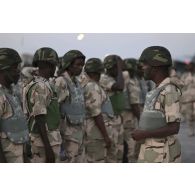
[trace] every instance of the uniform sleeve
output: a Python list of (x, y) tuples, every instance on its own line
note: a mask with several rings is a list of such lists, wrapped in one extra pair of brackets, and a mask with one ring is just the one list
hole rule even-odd
[(31, 114), (35, 116), (43, 114), (46, 115), (47, 113), (48, 99), (48, 95), (50, 92), (49, 90), (44, 83), (37, 83), (35, 87), (32, 91), (30, 98), (30, 100), (33, 106), (32, 107), (32, 112)]
[(181, 95), (178, 89), (177, 90), (175, 86), (170, 86), (166, 87), (168, 88), (166, 92), (165, 91), (164, 102), (164, 107), (167, 124), (169, 122), (180, 122), (181, 118), (180, 109), (180, 97)]
[(116, 81), (112, 78), (107, 76), (108, 75), (103, 75), (101, 78), (100, 83), (101, 87), (106, 91), (111, 91), (111, 89), (113, 85)]
[(94, 117), (99, 115), (101, 112), (101, 104), (102, 106), (101, 98), (101, 94), (100, 89), (98, 85), (93, 83), (88, 83), (85, 87), (84, 94), (85, 102), (87, 113), (88, 113), (90, 117)]
[(67, 85), (63, 77), (58, 77), (55, 82), (55, 88), (57, 93), (58, 99), (58, 101), (59, 103), (65, 100), (69, 95), (69, 91), (67, 87)]
[(135, 84), (137, 83), (131, 80), (127, 85), (128, 92), (129, 96), (130, 104), (140, 104), (140, 88), (138, 84)]

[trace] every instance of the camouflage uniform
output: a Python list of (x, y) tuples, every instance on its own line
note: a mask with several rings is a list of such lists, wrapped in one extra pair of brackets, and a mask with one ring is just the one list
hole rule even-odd
[[(24, 119), (23, 123), (25, 123), (26, 127), (27, 128), (27, 122), (26, 121), (22, 111), (21, 105), (18, 98), (17, 97), (13, 92), (13, 90), (9, 90), (1, 85), (0, 86), (0, 136), (3, 152), (5, 153), (5, 157), (8, 163), (22, 163), (23, 161), (23, 143), (24, 143), (29, 140), (28, 139), (28, 129), (27, 129), (26, 130), (25, 136), (26, 136), (25, 140), (17, 142), (11, 137), (10, 138), (9, 132), (6, 132), (3, 126), (3, 122), (5, 119), (5, 121), (13, 118), (14, 119), (13, 117), (19, 116), (18, 114), (19, 112)], [(10, 67), (13, 65), (21, 62), (21, 59), (16, 51), (8, 48), (1, 48), (0, 51), (0, 67), (1, 71), (3, 67), (4, 71), (5, 69)], [(23, 127), (23, 125), (13, 121), (15, 124), (13, 128), (15, 130), (14, 128), (18, 129), (22, 125)], [(3, 66), (8, 66), (4, 68)], [(18, 120), (20, 119), (15, 118)], [(12, 123), (12, 121), (9, 122)], [(2, 57), (5, 56), (4, 58)], [(22, 136), (20, 139), (21, 140)]]
[[(73, 124), (68, 118), (67, 114), (63, 114), (61, 110), (62, 122), (61, 120), (62, 125), (61, 129), (62, 133), (62, 137), (64, 144), (61, 151), (63, 160), (66, 162), (80, 163), (84, 162), (84, 148), (83, 144), (84, 140), (84, 127), (85, 123), (84, 121), (78, 124)], [(59, 102), (61, 106), (63, 103), (70, 102), (71, 96), (71, 90), (69, 86), (69, 85), (74, 86), (73, 88), (81, 91), (81, 93), (79, 96), (83, 101), (84, 104), (83, 95), (79, 81), (76, 77), (72, 78), (70, 76), (67, 71), (65, 71), (66, 68), (71, 65), (71, 61), (72, 61), (78, 57), (83, 57), (84, 59), (84, 55), (79, 51), (75, 50), (71, 50), (68, 52), (63, 56), (62, 63), (60, 71), (63, 69), (61, 74), (62, 75), (55, 79), (55, 86), (58, 96), (58, 102)]]
[[(64, 137), (63, 137), (65, 144), (65, 151), (68, 158), (67, 162), (74, 162), (74, 163), (78, 162), (82, 162), (83, 146), (84, 127), (84, 123), (81, 125), (73, 125), (68, 121), (66, 117), (65, 117), (63, 121), (62, 120), (64, 131)], [(66, 72), (59, 77), (55, 80), (55, 86), (57, 91), (58, 97), (58, 102), (61, 103), (64, 101), (66, 101), (69, 99), (70, 95), (69, 89), (66, 80), (69, 80), (72, 84), (72, 81), (68, 73)]]
[[(140, 90), (139, 83), (136, 77), (130, 79), (129, 72), (124, 70), (123, 75), (125, 83), (124, 93), (125, 93), (127, 97), (125, 106), (126, 104), (125, 110), (126, 111), (122, 112), (123, 121), (124, 131), (124, 139), (128, 145), (128, 150), (127, 157), (129, 161), (130, 162), (134, 162), (136, 161), (135, 152), (135, 141), (132, 139), (131, 134), (132, 131), (137, 128), (138, 124), (138, 121), (136, 117), (133, 113), (132, 111), (131, 104), (140, 104)], [(136, 65), (132, 63), (135, 62), (131, 59), (127, 59), (125, 60), (125, 64), (126, 70), (128, 70), (135, 69), (133, 65), (137, 66)]]
[[(26, 94), (24, 94), (24, 104), (28, 112), (29, 118), (29, 124), (31, 135), (31, 140), (32, 158), (31, 162), (36, 163), (44, 163), (46, 158), (44, 145), (40, 134), (34, 125), (35, 123), (35, 116), (42, 115), (46, 115), (46, 124), (45, 124), (47, 132), (48, 139), (54, 153), (56, 162), (59, 162), (59, 158), (60, 146), (62, 141), (59, 129), (59, 106), (57, 102), (57, 98), (56, 93), (54, 87), (50, 84), (48, 80), (40, 76), (35, 76), (33, 80), (26, 86), (25, 90)], [(56, 64), (56, 59), (58, 59), (57, 54), (53, 49), (47, 48), (42, 48), (37, 50), (34, 56), (34, 60), (33, 65), (35, 65), (37, 60), (49, 62)]]
[[(112, 120), (112, 131), (110, 135), (111, 140), (113, 141), (115, 147), (111, 152), (108, 152), (108, 158), (112, 159), (113, 157), (115, 160), (114, 154), (116, 154), (118, 163), (119, 162), (122, 162), (124, 149), (124, 129), (122, 121), (122, 117), (121, 114), (115, 114), (113, 119)], [(115, 92), (112, 91), (112, 87), (114, 83), (116, 83), (115, 79), (112, 77), (106, 74), (102, 74), (101, 77), (100, 81), (100, 85), (105, 91), (110, 98)], [(113, 63), (111, 58), (111, 64)], [(105, 65), (105, 61), (104, 59), (104, 63)], [(110, 56), (106, 57), (109, 58)]]
[(182, 111), (186, 120), (188, 126), (189, 132), (189, 136), (194, 136), (195, 134), (195, 96), (194, 98), (195, 90), (195, 74), (189, 72), (185, 74), (181, 77), (181, 79), (184, 83), (184, 87), (182, 93), (182, 101), (181, 99), (182, 105)]
[[(168, 136), (164, 138), (154, 139), (156, 138), (150, 138), (146, 139), (144, 144), (141, 145), (141, 147), (138, 162), (180, 162), (181, 160), (181, 147), (179, 142), (176, 136), (172, 135), (173, 136)], [(168, 85), (165, 89), (161, 91), (155, 104), (154, 108), (155, 110), (159, 110), (163, 112), (166, 118), (166, 123), (173, 122), (180, 122), (181, 117), (180, 114), (180, 103), (179, 101), (181, 94), (180, 90), (176, 87), (172, 85)], [(166, 84), (171, 83), (170, 78), (166, 78), (157, 88), (159, 88)], [(173, 84), (177, 85), (177, 82)]]
[[(150, 113), (154, 112), (156, 114), (161, 113), (161, 119), (163, 115), (163, 119), (166, 124), (172, 122), (180, 122), (180, 102), (181, 92), (176, 82), (172, 82), (168, 76), (160, 83), (158, 87), (148, 93), (147, 95), (143, 113), (150, 111)], [(181, 162), (181, 147), (179, 141), (175, 135), (170, 135), (172, 136), (168, 136), (160, 138), (146, 138), (144, 142), (141, 146), (139, 155), (138, 162)], [(146, 48), (143, 52), (140, 58), (141, 62), (148, 64), (151, 66), (169, 66), (172, 64), (171, 55), (167, 49), (159, 46), (151, 46), (153, 47)], [(151, 130), (152, 126), (155, 122), (152, 124), (147, 124)], [(141, 128), (141, 122), (139, 124), (139, 128)], [(140, 122), (143, 119), (141, 115)], [(156, 119), (150, 118), (154, 121)], [(159, 128), (158, 126), (153, 129)], [(152, 95), (154, 97), (151, 99)]]
[[(95, 58), (91, 58), (86, 62), (85, 66), (85, 70), (87, 73), (82, 74), (82, 85), (84, 89), (84, 93), (86, 110), (87, 113), (86, 118), (86, 140), (85, 144), (86, 152), (86, 158), (87, 162), (116, 162), (117, 160), (116, 158), (114, 161), (107, 156), (108, 150), (107, 150), (104, 138), (99, 129), (96, 125), (93, 117), (97, 116), (100, 114), (102, 114), (107, 133), (109, 135), (111, 135), (112, 129), (112, 123), (111, 121), (113, 116), (113, 112), (110, 100), (109, 99), (105, 92), (96, 81), (92, 80), (87, 74), (88, 73), (97, 73), (101, 74), (104, 68), (102, 63), (100, 59)], [(106, 110), (103, 108), (107, 101), (108, 102), (110, 103), (111, 109), (109, 113), (108, 114), (108, 109)], [(110, 147), (109, 152), (113, 149), (114, 145)], [(114, 156), (116, 157), (116, 153)]]

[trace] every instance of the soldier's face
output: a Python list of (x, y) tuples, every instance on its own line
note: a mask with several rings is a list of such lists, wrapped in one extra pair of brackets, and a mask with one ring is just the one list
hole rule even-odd
[(77, 76), (81, 74), (83, 67), (85, 62), (84, 59), (80, 58), (76, 59), (75, 60), (71, 66), (70, 65), (70, 69), (73, 75)]
[(116, 76), (117, 78), (117, 73), (118, 75), (116, 66), (111, 67), (113, 68), (107, 69), (107, 74), (115, 78)]
[(11, 83), (17, 84), (18, 81), (20, 76), (20, 72), (18, 68), (19, 66), (20, 65), (16, 64), (14, 65), (10, 68), (6, 70), (5, 69), (5, 74), (6, 82), (9, 84), (13, 84)]
[(151, 80), (152, 74), (152, 67), (147, 64), (142, 63), (144, 64), (142, 64), (142, 69), (144, 73), (144, 78), (147, 80)]
[(51, 78), (54, 77), (55, 71), (56, 70), (56, 66), (54, 65), (50, 65), (49, 68), (49, 75)]

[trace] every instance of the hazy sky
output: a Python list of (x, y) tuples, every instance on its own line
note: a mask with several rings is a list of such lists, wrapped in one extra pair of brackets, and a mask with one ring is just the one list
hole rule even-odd
[(161, 45), (167, 47), (170, 51), (174, 59), (179, 59), (183, 60), (191, 58), (191, 56), (195, 54), (195, 34), (167, 33), (160, 34), (146, 33), (141, 34), (139, 33), (113, 33), (115, 34), (107, 33), (95, 33), (85, 34), (83, 40), (77, 40), (78, 33), (59, 33), (47, 34), (43, 33), (35, 34), (30, 33), (20, 34), (12, 33), (14, 34), (8, 34), (0, 33), (0, 47), (9, 47), (13, 48), (17, 50), (21, 53), (25, 52), (33, 54), (38, 48), (43, 47), (50, 47), (54, 49), (58, 52), (59, 56), (61, 56), (69, 50), (72, 49), (76, 49), (80, 50), (85, 54), (87, 58), (96, 57), (103, 58), (107, 54), (117, 54), (124, 58), (129, 57), (133, 57), (138, 58), (144, 48), (153, 45)]

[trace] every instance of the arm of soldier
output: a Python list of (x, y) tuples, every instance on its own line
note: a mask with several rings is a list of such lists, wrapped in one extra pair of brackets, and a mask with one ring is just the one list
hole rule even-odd
[(150, 131), (142, 130), (136, 129), (138, 130), (133, 131), (132, 135), (133, 139), (137, 141), (142, 140), (148, 138), (161, 138), (176, 134), (179, 132), (180, 123), (178, 122), (171, 122), (167, 124), (167, 126), (154, 130)]
[(180, 125), (180, 103), (179, 101), (180, 97), (180, 93), (175, 91), (171, 92), (166, 93), (163, 99), (164, 99), (164, 108), (167, 125), (164, 127), (151, 131), (149, 131), (135, 130), (132, 135), (135, 140), (139, 140), (147, 138), (160, 138), (176, 134), (178, 134)]
[(47, 100), (49, 92), (49, 90), (43, 83), (39, 83), (36, 87), (35, 89), (32, 93), (31, 98), (30, 98), (33, 104), (32, 110), (32, 114), (35, 116), (35, 124), (40, 134), (42, 140), (45, 147), (46, 158), (46, 162), (55, 162), (55, 158), (54, 153), (51, 146), (50, 145), (49, 140), (47, 135), (46, 126), (46, 121), (45, 117), (47, 113), (47, 104), (48, 100)]
[(96, 125), (100, 131), (106, 143), (106, 147), (109, 148), (111, 147), (111, 141), (107, 133), (107, 132), (103, 118), (103, 117), (101, 113), (98, 115), (93, 117)]
[(57, 78), (56, 77), (55, 84), (55, 88), (57, 93), (58, 99), (58, 101), (59, 103), (64, 101), (65, 100), (68, 95), (69, 97), (69, 90), (68, 90), (66, 82), (62, 76)]
[(117, 62), (117, 73), (116, 82), (112, 85), (111, 89), (113, 90), (111, 91), (123, 91), (124, 87), (124, 80), (122, 72), (123, 61), (120, 59), (118, 59)]
[(102, 102), (101, 97), (101, 93), (100, 88), (96, 85), (92, 84), (88, 84), (85, 88), (84, 97), (85, 95), (85, 102), (86, 108), (91, 117), (93, 117), (94, 120), (96, 125), (100, 131), (106, 143), (107, 147), (110, 147), (111, 143), (111, 142), (107, 133), (105, 125), (102, 114), (101, 113), (101, 106)]
[[(4, 154), (2, 145), (1, 140), (1, 135), (0, 138), (0, 162), (2, 163), (6, 163), (7, 162)], [(2, 118), (4, 108), (4, 104), (2, 98), (0, 98), (0, 122), (1, 120), (1, 116)], [(0, 131), (1, 133), (1, 128)]]
[(46, 122), (45, 115), (38, 115), (36, 116), (35, 117), (35, 124), (37, 129), (38, 129), (42, 140), (45, 148), (46, 157), (46, 161), (47, 163), (51, 163), (55, 162), (55, 156), (51, 146), (49, 142), (48, 135), (47, 137), (46, 125), (45, 127)]

